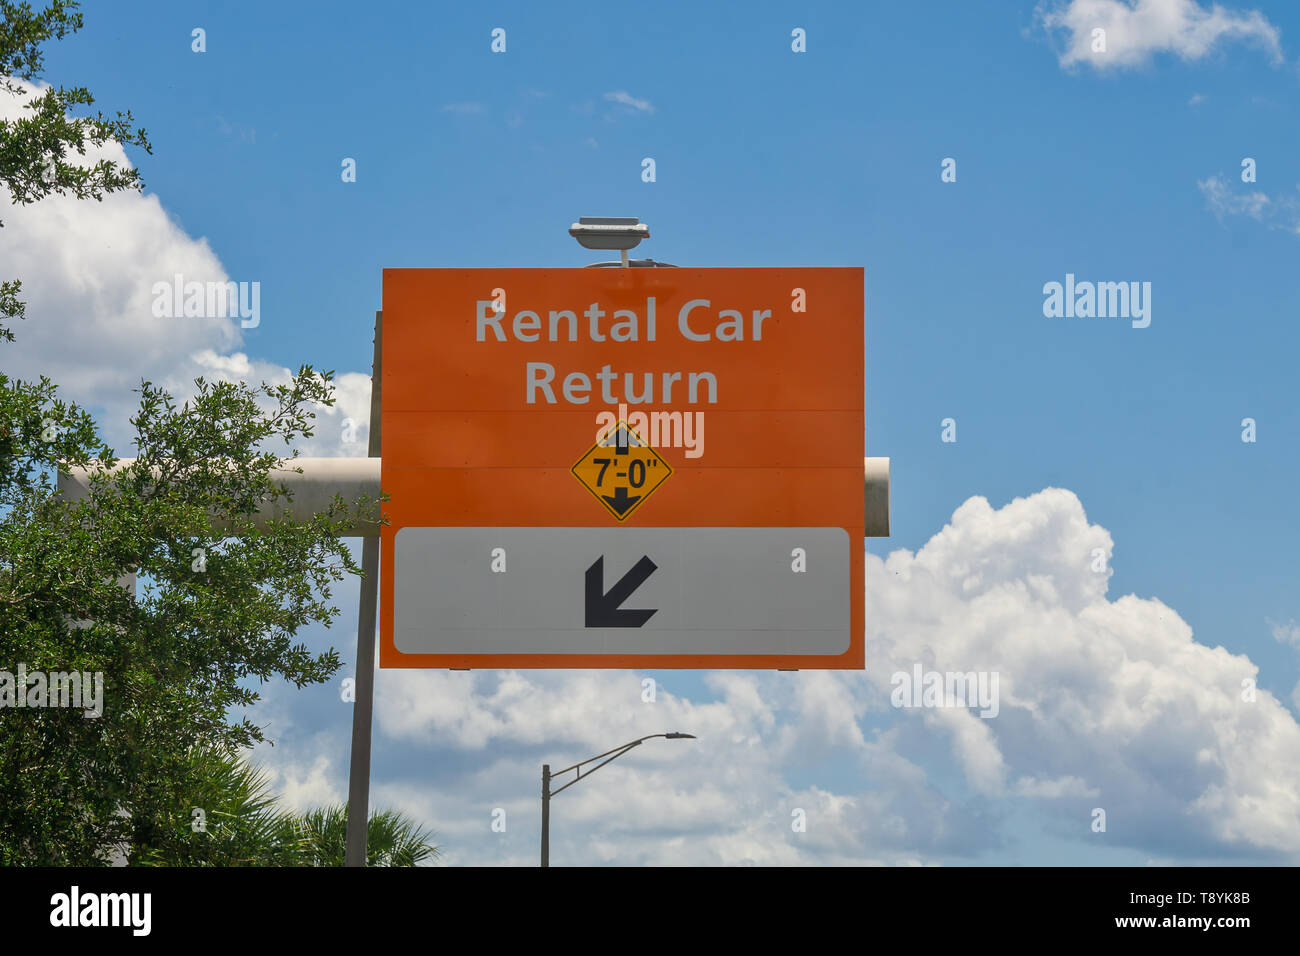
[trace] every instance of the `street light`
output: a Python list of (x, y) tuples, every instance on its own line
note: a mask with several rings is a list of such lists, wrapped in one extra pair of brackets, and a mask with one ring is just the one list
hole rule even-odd
[[(541, 867), (549, 867), (549, 804), (551, 798), (606, 764), (641, 744), (646, 740), (662, 737), (668, 739), (696, 739), (694, 735), (677, 732), (671, 732), (646, 736), (595, 756), (552, 774), (548, 763), (542, 766), (542, 816), (541, 839)], [(550, 785), (553, 779), (570, 771), (575, 771), (575, 778), (552, 792)], [(584, 774), (580, 768), (602, 758), (606, 758)]]
[(673, 267), (667, 263), (657, 262), (651, 259), (629, 260), (628, 251), (650, 236), (649, 227), (634, 217), (580, 217), (579, 221), (570, 225), (569, 232), (584, 248), (602, 250), (620, 250), (621, 261), (596, 263), (589, 267), (628, 266), (647, 267)]

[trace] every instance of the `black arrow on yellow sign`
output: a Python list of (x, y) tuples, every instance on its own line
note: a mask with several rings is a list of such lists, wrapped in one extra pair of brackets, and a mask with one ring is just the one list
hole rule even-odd
[(602, 495), (602, 497), (619, 516), (624, 515), (636, 502), (640, 500), (641, 496), (629, 496), (627, 487), (618, 487), (613, 496), (607, 495)]
[(647, 556), (643, 556), (608, 592), (604, 592), (603, 577), (603, 554), (587, 569), (585, 577), (585, 627), (640, 627), (656, 613), (658, 609), (623, 609), (619, 606), (657, 569), (657, 565)]

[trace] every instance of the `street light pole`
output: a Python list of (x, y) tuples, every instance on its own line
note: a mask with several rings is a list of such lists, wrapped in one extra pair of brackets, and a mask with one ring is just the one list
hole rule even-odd
[[(607, 758), (586, 772), (586, 776), (649, 739), (659, 738), (674, 739), (696, 739), (694, 735), (677, 732), (649, 735), (588, 759), (552, 774), (548, 763), (542, 766), (542, 815), (541, 838), (541, 867), (549, 867), (549, 830), (550, 798), (576, 783), (585, 776), (581, 769), (585, 765), (602, 758)], [(575, 771), (575, 779), (552, 791), (549, 786), (553, 779), (570, 771)]]
[(550, 781), (551, 777), (549, 764), (543, 764), (542, 771), (542, 812), (541, 843), (541, 867), (549, 867), (549, 821), (550, 799)]

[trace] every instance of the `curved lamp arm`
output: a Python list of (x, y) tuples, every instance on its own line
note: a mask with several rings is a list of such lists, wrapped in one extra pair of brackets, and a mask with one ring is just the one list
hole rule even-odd
[[(696, 739), (694, 735), (674, 732), (660, 734), (648, 735), (601, 754), (592, 757), (571, 766), (550, 774), (550, 780), (570, 771), (576, 771), (575, 779), (556, 789), (548, 791), (548, 796), (553, 796), (576, 783), (585, 776), (589, 776), (593, 772), (611, 761), (640, 745), (646, 740), (661, 737), (668, 739)], [(580, 768), (597, 760), (602, 761), (584, 773)]]

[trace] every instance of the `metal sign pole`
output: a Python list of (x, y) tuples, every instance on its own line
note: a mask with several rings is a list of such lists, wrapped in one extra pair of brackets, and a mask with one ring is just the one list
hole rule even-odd
[[(374, 534), (363, 539), (362, 578), (358, 624), (354, 711), (351, 751), (345, 866), (360, 867), (366, 866), (368, 810), (373, 704), (375, 639), (377, 619), (377, 589), (380, 538)], [(380, 457), (382, 313), (377, 311), (375, 321), (368, 455), (372, 458)]]
[(549, 764), (544, 764), (542, 768), (542, 803), (540, 867), (549, 867), (549, 820), (550, 780), (551, 776)]

